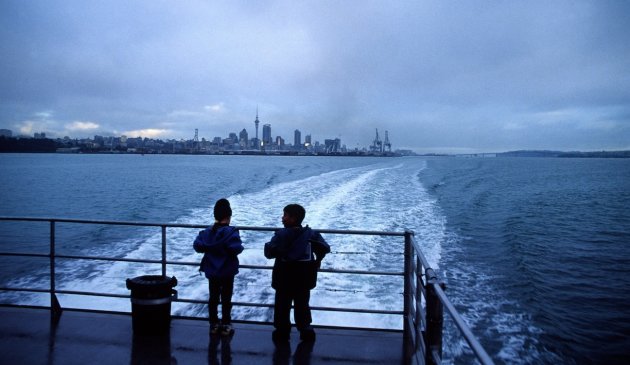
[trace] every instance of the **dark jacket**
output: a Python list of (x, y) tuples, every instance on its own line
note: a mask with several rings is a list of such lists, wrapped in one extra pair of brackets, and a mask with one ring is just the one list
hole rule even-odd
[(277, 290), (304, 289), (312, 289), (316, 286), (317, 274), (320, 264), (326, 254), (330, 252), (330, 247), (319, 233), (313, 230), (307, 226), (303, 227), (297, 227), (285, 228), (276, 231), (270, 242), (266, 243), (264, 249), (264, 255), (269, 259), (276, 258), (272, 274), (272, 287)]
[(196, 252), (204, 253), (200, 266), (200, 271), (204, 272), (207, 278), (217, 278), (233, 276), (238, 273), (239, 261), (237, 257), (244, 249), (240, 238), (239, 231), (234, 227), (226, 225), (216, 225), (200, 231), (194, 242), (193, 246)]

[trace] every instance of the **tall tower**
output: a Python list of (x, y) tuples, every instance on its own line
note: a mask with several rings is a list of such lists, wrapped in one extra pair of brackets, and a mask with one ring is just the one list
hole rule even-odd
[(256, 132), (255, 137), (258, 141), (258, 134), (259, 124), (260, 122), (258, 116), (258, 105), (257, 108), (256, 113), (255, 126)]

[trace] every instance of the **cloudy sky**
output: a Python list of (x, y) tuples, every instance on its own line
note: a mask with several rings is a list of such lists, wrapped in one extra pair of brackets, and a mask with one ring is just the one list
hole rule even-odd
[(196, 128), (207, 139), (246, 129), (252, 137), (257, 106), (261, 122), (271, 124), (273, 136), (282, 135), (289, 143), (296, 128), (318, 140), (337, 137), (350, 148), (368, 146), (378, 128), (382, 138), (387, 129), (394, 149), (407, 148), (422, 152), (488, 152), (524, 149), (585, 150), (630, 150), (630, 1), (278, 1), (23, 1), (1, 0), (0, 5), (0, 128), (12, 130), (15, 135), (45, 132), (48, 136), (86, 138), (96, 134), (192, 139)]

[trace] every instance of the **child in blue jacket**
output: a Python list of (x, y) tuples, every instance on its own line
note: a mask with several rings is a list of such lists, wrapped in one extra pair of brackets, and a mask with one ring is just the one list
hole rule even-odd
[[(240, 238), (239, 231), (234, 227), (229, 225), (231, 220), (232, 212), (229, 201), (225, 199), (220, 199), (215, 203), (214, 210), (215, 222), (213, 226), (200, 231), (193, 244), (195, 251), (204, 254), (199, 270), (204, 272), (209, 282), (209, 314), (210, 330), (212, 334), (231, 335), (234, 331), (231, 324), (231, 314), (234, 279), (239, 267), (239, 261), (237, 257), (244, 249)], [(218, 316), (218, 306), (220, 300), (222, 307), (222, 320)]]

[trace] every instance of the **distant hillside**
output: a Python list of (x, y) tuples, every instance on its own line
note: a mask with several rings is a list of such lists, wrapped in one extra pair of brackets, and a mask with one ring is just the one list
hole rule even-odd
[(57, 147), (58, 147), (54, 141), (50, 139), (42, 139), (20, 138), (7, 138), (3, 136), (0, 136), (0, 153), (5, 152), (55, 152)]
[(605, 151), (585, 152), (575, 151), (567, 152), (542, 150), (521, 150), (517, 151), (512, 151), (501, 153), (497, 153), (497, 157), (545, 157), (590, 158), (630, 158), (630, 151)]

